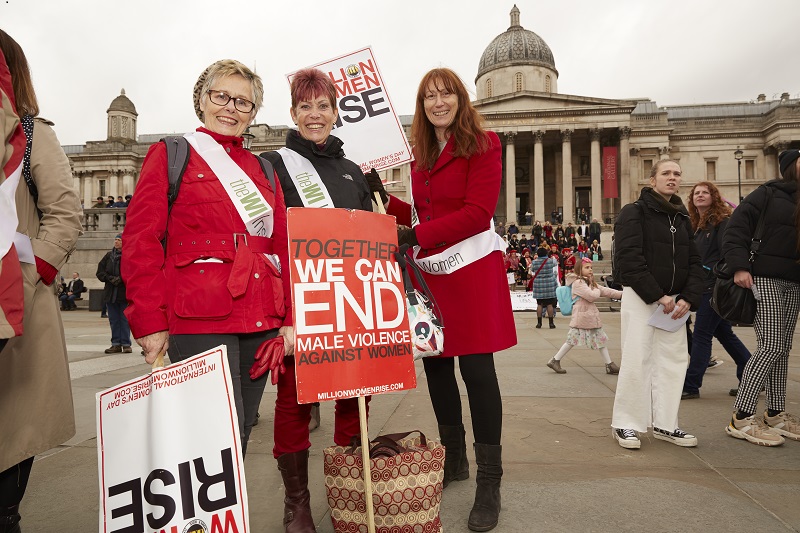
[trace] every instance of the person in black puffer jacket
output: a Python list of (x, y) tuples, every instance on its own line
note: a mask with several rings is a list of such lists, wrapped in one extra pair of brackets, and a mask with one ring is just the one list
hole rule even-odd
[[(734, 276), (734, 282), (741, 287), (754, 289), (758, 299), (754, 327), (758, 346), (745, 367), (734, 406), (735, 411), (725, 431), (731, 436), (764, 446), (776, 446), (784, 443), (784, 437), (800, 441), (800, 418), (785, 412), (788, 360), (800, 308), (800, 253), (798, 249), (798, 181), (800, 177), (800, 149), (786, 150), (779, 157), (780, 169), (783, 179), (767, 182), (751, 193), (733, 213), (722, 241), (722, 254)], [(764, 233), (759, 249), (751, 263), (750, 259), (750, 246), (759, 218), (764, 213)], [(755, 417), (761, 389), (766, 389), (766, 410), (763, 420)], [(768, 189), (772, 189), (772, 198), (768, 199)]]
[(656, 311), (659, 305), (676, 320), (683, 318), (700, 304), (703, 284), (703, 270), (699, 255), (693, 242), (691, 225), (688, 214), (678, 195), (681, 178), (681, 168), (675, 160), (660, 160), (651, 168), (650, 187), (643, 188), (639, 200), (622, 208), (615, 225), (615, 272), (624, 288), (621, 311), (623, 351), (612, 420), (613, 436), (623, 448), (639, 448), (641, 444), (636, 432), (646, 432), (649, 426), (653, 426), (653, 437), (682, 446), (696, 446), (698, 439), (678, 429), (678, 413), (684, 377), (687, 367), (687, 340), (683, 326), (672, 332), (649, 325), (648, 320)]

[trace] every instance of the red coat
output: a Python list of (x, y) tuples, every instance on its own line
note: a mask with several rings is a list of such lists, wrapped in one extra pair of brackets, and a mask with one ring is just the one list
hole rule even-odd
[[(167, 190), (168, 186), (166, 148), (161, 142), (152, 145), (143, 164), (141, 175), (127, 213), (127, 221), (123, 236), (122, 276), (127, 288), (128, 307), (125, 312), (135, 338), (168, 329), (171, 334), (238, 334), (269, 330), (291, 324), (291, 303), (288, 273), (288, 247), (285, 206), (279, 180), (275, 179), (277, 191), (273, 191), (256, 157), (242, 147), (241, 138), (221, 135), (199, 128), (225, 147), (231, 157), (249, 176), (273, 209), (274, 228), (271, 239), (250, 237), (246, 247), (238, 237), (238, 248), (233, 248), (234, 233), (247, 233), (246, 228), (232, 202), (207, 164), (193, 149), (176, 199), (168, 216)], [(260, 252), (269, 249), (279, 257), (285, 275), (281, 277)], [(229, 281), (239, 283), (244, 293), (234, 298), (228, 287)], [(224, 262), (194, 262), (201, 258), (217, 258)], [(160, 242), (168, 229), (167, 253)], [(233, 267), (237, 257), (241, 266)]]
[[(467, 158), (453, 158), (451, 154), (453, 141), (449, 141), (431, 170), (418, 168), (414, 163), (411, 176), (413, 199), (420, 221), (416, 228), (416, 236), (422, 249), (420, 257), (437, 254), (454, 244), (490, 228), (490, 222), (496, 208), (502, 180), (501, 149), (500, 141), (495, 133), (489, 132), (490, 148), (484, 153)], [(445, 330), (444, 357), (501, 351), (516, 344), (516, 333), (502, 253), (495, 250), (487, 256), (447, 275), (423, 274), (441, 310)], [(411, 208), (408, 204), (392, 196), (387, 213), (396, 216), (398, 224), (411, 225)]]

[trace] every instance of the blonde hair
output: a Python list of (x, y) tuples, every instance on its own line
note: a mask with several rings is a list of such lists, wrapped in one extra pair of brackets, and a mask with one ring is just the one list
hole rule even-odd
[(596, 282), (593, 274), (588, 277), (583, 274), (584, 265), (588, 264), (592, 264), (591, 260), (584, 262), (584, 259), (578, 259), (575, 264), (574, 271), (578, 278), (582, 280), (591, 288), (598, 288), (598, 284)]

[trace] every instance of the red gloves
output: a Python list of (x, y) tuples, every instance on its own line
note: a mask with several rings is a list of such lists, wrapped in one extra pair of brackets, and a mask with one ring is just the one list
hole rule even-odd
[(266, 371), (272, 371), (271, 381), (273, 385), (277, 385), (279, 374), (284, 374), (286, 370), (283, 362), (285, 355), (284, 340), (283, 336), (278, 336), (262, 343), (257, 350), (255, 356), (255, 362), (249, 372), (250, 378), (254, 380), (262, 376)]

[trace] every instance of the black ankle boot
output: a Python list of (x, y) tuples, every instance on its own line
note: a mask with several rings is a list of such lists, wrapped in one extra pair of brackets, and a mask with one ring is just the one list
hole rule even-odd
[(438, 427), (442, 443), (445, 447), (446, 454), (444, 468), (444, 472), (443, 489), (452, 481), (464, 480), (469, 478), (469, 466), (466, 454), (465, 431), (463, 425), (453, 426), (447, 426), (439, 425)]
[(310, 508), (310, 494), (308, 490), (308, 449), (298, 452), (284, 454), (277, 458), (278, 466), (281, 473), (285, 487), (284, 512), (284, 525), (286, 533), (315, 533), (316, 531)]
[(537, 325), (535, 326), (538, 330), (539, 329), (542, 327), (542, 317), (540, 314), (537, 318)]
[(551, 329), (555, 329), (556, 327), (554, 323), (554, 317), (548, 317), (550, 330)]
[(19, 505), (16, 505), (12, 507), (0, 510), (0, 533), (21, 533), (21, 531), (19, 523), (21, 518), (18, 512)]
[(482, 532), (492, 530), (497, 526), (501, 507), (500, 485), (503, 472), (501, 456), (502, 446), (475, 443), (474, 448), (476, 456), (477, 470), (476, 480), (477, 484), (475, 499), (468, 521), (468, 528), (472, 531)]

